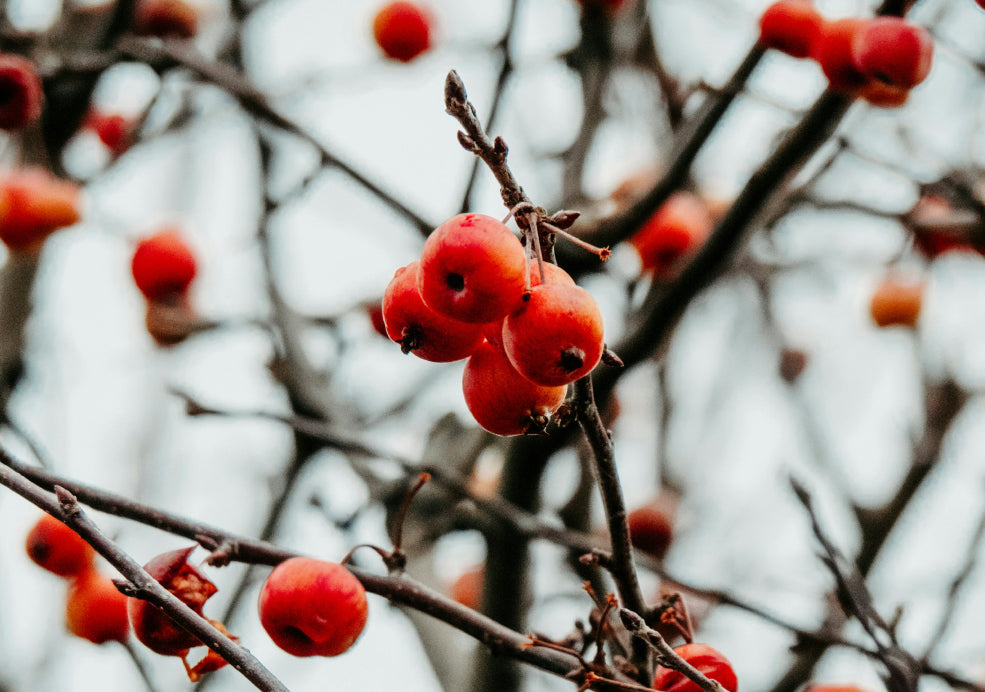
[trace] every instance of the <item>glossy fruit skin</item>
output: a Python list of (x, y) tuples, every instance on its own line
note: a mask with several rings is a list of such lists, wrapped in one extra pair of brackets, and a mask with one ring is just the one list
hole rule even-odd
[(198, 33), (199, 10), (193, 5), (183, 0), (139, 0), (135, 9), (133, 29), (138, 35), (165, 38), (191, 39)]
[[(729, 661), (717, 650), (705, 644), (686, 644), (674, 649), (675, 652), (705, 676), (720, 683), (728, 692), (737, 692), (738, 684), (735, 673)], [(679, 672), (668, 668), (658, 667), (653, 682), (653, 688), (665, 692), (702, 692), (701, 688), (694, 682)]]
[(56, 518), (48, 514), (43, 514), (26, 536), (26, 552), (32, 561), (52, 573), (64, 577), (72, 577), (85, 574), (92, 569), (95, 551), (79, 534)]
[(284, 561), (271, 572), (261, 590), (258, 605), (261, 624), (278, 647), (295, 656), (336, 656), (348, 650), (360, 635), (367, 621), (368, 607), (364, 588), (352, 573), (339, 564), (305, 557), (295, 557)]
[(921, 310), (924, 288), (924, 283), (917, 281), (911, 281), (892, 276), (886, 276), (880, 283), (873, 294), (870, 304), (870, 314), (874, 323), (880, 327), (896, 326), (915, 327), (918, 321)]
[(779, 0), (768, 7), (760, 17), (760, 44), (769, 48), (775, 49), (797, 58), (806, 58), (811, 54), (812, 46), (820, 35), (825, 20), (814, 7), (812, 0)]
[(506, 318), (503, 329), (503, 344), (507, 357), (519, 373), (534, 383), (546, 386), (559, 386), (568, 384), (588, 374), (598, 363), (604, 350), (602, 317), (598, 307), (591, 295), (581, 287), (563, 284), (544, 284), (531, 289), (528, 300)]
[(197, 274), (197, 262), (194, 254), (182, 235), (173, 229), (166, 229), (139, 241), (132, 258), (131, 269), (136, 286), (147, 299), (153, 301), (163, 301), (174, 300), (186, 292)]
[(857, 68), (853, 55), (853, 48), (856, 39), (867, 26), (868, 20), (856, 18), (845, 18), (826, 23), (814, 46), (812, 57), (818, 62), (829, 82), (829, 86), (832, 90), (854, 95), (869, 82), (870, 78)]
[(633, 510), (628, 514), (628, 521), (631, 545), (659, 560), (664, 558), (671, 544), (673, 536), (673, 522), (667, 511), (652, 505), (646, 505)]
[(376, 43), (387, 57), (402, 62), (409, 62), (431, 47), (431, 29), (432, 19), (428, 12), (412, 2), (398, 1), (387, 4), (378, 11), (373, 22), (373, 32)]
[(0, 128), (7, 130), (19, 130), (36, 121), (40, 118), (42, 111), (43, 94), (41, 81), (32, 62), (17, 55), (0, 54)]
[(439, 314), (427, 306), (421, 298), (418, 286), (419, 262), (415, 261), (396, 271), (384, 294), (383, 303), (383, 316), (388, 336), (394, 341), (401, 344), (402, 351), (412, 353), (418, 357), (431, 362), (452, 362), (470, 356), (483, 340), (482, 325), (461, 322)]
[[(144, 565), (144, 570), (175, 596), (198, 614), (202, 616), (202, 609), (206, 601), (217, 592), (217, 587), (197, 569), (186, 562), (195, 546), (162, 553)], [(140, 642), (157, 654), (184, 657), (189, 649), (203, 644), (197, 638), (174, 624), (168, 616), (147, 601), (131, 597), (127, 599), (127, 613), (135, 635)]]
[(475, 420), (487, 431), (504, 436), (523, 434), (531, 430), (543, 428), (549, 418), (565, 400), (566, 386), (544, 386), (533, 383), (515, 370), (503, 352), (487, 342), (479, 346), (470, 358), (463, 373), (463, 391), (466, 403)]
[(877, 17), (866, 22), (864, 28), (855, 35), (852, 48), (853, 60), (860, 72), (877, 81), (902, 89), (911, 89), (923, 81), (929, 73), (932, 63), (934, 43), (929, 32), (898, 17)]
[(96, 644), (114, 641), (125, 643), (129, 636), (130, 627), (127, 612), (127, 597), (120, 593), (110, 578), (93, 569), (73, 581), (68, 592), (66, 607), (66, 626), (69, 632)]
[(79, 219), (79, 187), (70, 181), (58, 179), (45, 169), (38, 167), (30, 167), (9, 172), (0, 179), (0, 239), (13, 251), (28, 250), (37, 247), (54, 231), (77, 223)]
[(691, 192), (681, 191), (670, 196), (634, 236), (630, 241), (639, 254), (643, 268), (658, 275), (663, 275), (677, 268), (681, 260), (704, 242), (713, 230), (714, 221), (702, 199)]
[(420, 261), (419, 288), (422, 299), (431, 309), (453, 319), (474, 323), (487, 323), (504, 317), (516, 307), (524, 294), (526, 266), (523, 247), (517, 237), (500, 221), (482, 214), (461, 214), (446, 221), (431, 233), (424, 245)]
[[(547, 283), (557, 283), (575, 285), (574, 279), (564, 270), (557, 265), (545, 262), (543, 266), (544, 274)], [(483, 324), (482, 331), (487, 341), (499, 350), (503, 351), (502, 337), (503, 319)], [(532, 263), (530, 273), (530, 282), (531, 288), (541, 284), (541, 275), (536, 263)]]

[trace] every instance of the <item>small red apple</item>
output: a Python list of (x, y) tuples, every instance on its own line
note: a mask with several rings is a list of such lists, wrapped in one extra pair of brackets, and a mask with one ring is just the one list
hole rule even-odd
[(132, 258), (131, 269), (135, 284), (149, 301), (174, 301), (187, 291), (197, 272), (197, 263), (193, 251), (182, 235), (176, 229), (168, 228), (139, 241)]
[(261, 590), (258, 605), (261, 624), (278, 647), (295, 656), (336, 656), (348, 650), (360, 635), (366, 623), (368, 608), (364, 587), (346, 568), (338, 564), (305, 557), (295, 557), (284, 561), (271, 572)]
[(69, 632), (97, 644), (113, 641), (125, 643), (129, 636), (130, 627), (127, 612), (127, 598), (115, 586), (110, 578), (93, 569), (73, 580), (68, 592), (66, 607), (66, 626)]
[[(717, 682), (730, 692), (736, 692), (738, 688), (736, 675), (728, 659), (716, 649), (704, 644), (686, 644), (673, 649), (678, 655), (707, 677)], [(696, 683), (679, 672), (662, 666), (657, 668), (653, 683), (653, 688), (665, 692), (702, 692), (700, 687)]]
[(31, 560), (43, 568), (59, 576), (72, 577), (85, 574), (92, 568), (95, 552), (93, 548), (75, 531), (56, 518), (48, 514), (43, 514), (27, 535), (26, 544), (26, 551)]
[(825, 21), (814, 6), (812, 0), (777, 0), (765, 10), (760, 19), (760, 43), (764, 46), (778, 50), (798, 58), (806, 58), (811, 54), (812, 46), (821, 33)]
[(913, 88), (925, 79), (931, 68), (934, 43), (928, 31), (901, 18), (887, 16), (874, 18), (866, 22), (864, 26), (854, 37), (852, 47), (852, 58), (860, 72), (882, 83), (903, 89)]
[(377, 44), (387, 57), (402, 62), (409, 62), (427, 50), (431, 44), (431, 27), (433, 20), (430, 13), (415, 3), (397, 0), (386, 5), (379, 10), (373, 21), (373, 33)]

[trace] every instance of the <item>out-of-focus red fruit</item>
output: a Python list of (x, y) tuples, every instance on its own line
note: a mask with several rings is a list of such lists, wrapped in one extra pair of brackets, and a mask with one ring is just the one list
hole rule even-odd
[(138, 241), (131, 263), (131, 270), (137, 287), (149, 301), (173, 301), (186, 292), (197, 273), (197, 264), (195, 256), (191, 248), (180, 233), (174, 229), (166, 229)]
[(0, 238), (11, 250), (20, 251), (38, 247), (53, 231), (77, 223), (79, 219), (79, 188), (75, 183), (57, 178), (44, 168), (31, 167), (11, 171), (0, 177)]
[(484, 581), (484, 566), (479, 565), (461, 574), (452, 584), (449, 590), (449, 596), (458, 603), (476, 611), (481, 606)]
[(138, 35), (165, 38), (191, 39), (198, 33), (199, 11), (196, 6), (184, 0), (138, 0), (134, 15), (133, 29)]
[(49, 514), (43, 514), (27, 535), (26, 544), (26, 551), (31, 560), (43, 568), (59, 576), (70, 577), (82, 575), (92, 570), (95, 551), (77, 532)]
[(145, 322), (146, 330), (158, 346), (169, 347), (181, 343), (195, 331), (198, 321), (198, 317), (189, 300), (187, 294), (181, 294), (173, 300), (166, 302), (154, 300), (150, 300), (146, 303)]
[(760, 17), (760, 43), (764, 46), (778, 50), (798, 58), (806, 58), (811, 54), (812, 46), (819, 36), (825, 21), (815, 8), (811, 0), (779, 0), (768, 7)]
[(362, 306), (374, 329), (377, 333), (385, 338), (389, 338), (386, 329), (385, 322), (383, 316), (382, 300), (367, 302)]
[[(738, 688), (737, 678), (729, 661), (716, 649), (704, 644), (686, 644), (674, 649), (677, 654), (709, 679), (717, 681), (729, 692), (736, 692)], [(681, 673), (661, 666), (657, 668), (653, 683), (653, 688), (665, 692), (703, 692), (699, 686)]]
[(534, 383), (516, 371), (503, 351), (486, 342), (479, 346), (471, 356), (463, 373), (463, 391), (466, 403), (476, 422), (489, 432), (500, 435), (517, 435), (544, 429), (551, 415), (563, 404), (566, 393), (566, 386), (545, 386)]
[(295, 557), (284, 561), (273, 570), (262, 587), (258, 604), (260, 622), (276, 645), (294, 656), (336, 656), (348, 650), (361, 634), (367, 621), (368, 606), (364, 588), (357, 578), (344, 567), (338, 564), (305, 557)]
[(832, 90), (854, 95), (869, 83), (870, 78), (858, 69), (853, 56), (853, 49), (856, 39), (867, 26), (868, 20), (857, 18), (846, 18), (825, 23), (812, 51), (812, 57), (818, 62), (829, 82), (829, 86)]
[(795, 348), (786, 347), (781, 350), (778, 368), (781, 378), (788, 383), (793, 383), (798, 379), (808, 364), (808, 357), (805, 351)]
[(431, 44), (431, 27), (433, 20), (429, 12), (413, 2), (398, 1), (387, 4), (378, 11), (373, 22), (373, 32), (376, 43), (387, 57), (402, 62), (409, 62), (427, 50)]
[(485, 323), (503, 318), (516, 307), (524, 294), (526, 265), (523, 246), (514, 234), (500, 221), (482, 214), (461, 214), (444, 222), (429, 235), (422, 251), (418, 281), (420, 295), (428, 307), (450, 318), (470, 323)]
[(703, 244), (713, 229), (714, 221), (703, 200), (694, 193), (683, 191), (672, 194), (630, 240), (640, 256), (643, 268), (661, 276), (679, 267), (679, 262)]
[(114, 156), (118, 156), (125, 152), (131, 145), (131, 133), (132, 123), (130, 119), (122, 115), (97, 111), (93, 111), (86, 117), (85, 126), (96, 134), (99, 139)]
[(860, 89), (859, 96), (873, 106), (884, 108), (892, 108), (899, 107), (905, 104), (909, 97), (910, 91), (911, 90), (894, 86), (877, 81), (872, 81)]
[(68, 592), (66, 607), (66, 626), (69, 632), (96, 644), (114, 641), (125, 643), (128, 638), (130, 629), (127, 611), (127, 598), (116, 588), (111, 579), (95, 570), (91, 570), (73, 580)]
[(390, 339), (400, 344), (403, 351), (432, 362), (450, 362), (469, 357), (483, 340), (482, 325), (463, 322), (450, 318), (435, 311), (425, 304), (418, 289), (420, 263), (416, 261), (396, 271), (384, 294), (382, 309), (387, 333)]
[(531, 289), (528, 300), (506, 318), (503, 329), (503, 346), (509, 361), (520, 374), (536, 384), (551, 387), (565, 385), (586, 375), (598, 364), (604, 349), (604, 333), (601, 312), (591, 295), (579, 286), (559, 283), (541, 285)]
[(631, 542), (634, 547), (660, 560), (664, 558), (671, 544), (673, 536), (673, 520), (668, 508), (661, 506), (657, 503), (652, 503), (633, 510), (628, 514), (628, 522)]
[[(162, 553), (144, 565), (144, 569), (165, 588), (200, 616), (206, 601), (217, 592), (217, 587), (196, 568), (186, 562), (195, 546)], [(202, 645), (201, 641), (175, 624), (166, 614), (147, 601), (130, 597), (127, 602), (127, 609), (131, 626), (137, 639), (154, 652), (163, 655), (185, 657), (190, 648)]]
[(880, 327), (896, 326), (915, 327), (918, 321), (921, 310), (924, 290), (925, 286), (923, 280), (912, 280), (890, 274), (882, 279), (872, 296), (870, 303), (870, 314), (874, 323)]
[(963, 225), (977, 225), (977, 218), (973, 216), (972, 212), (957, 210), (943, 197), (930, 194), (923, 194), (915, 205), (903, 218), (904, 224), (913, 231), (915, 246), (927, 256), (931, 258), (952, 250), (962, 251), (972, 251), (976, 250), (963, 236), (955, 232), (955, 221), (963, 217)]
[(852, 54), (856, 66), (862, 73), (875, 80), (902, 89), (911, 89), (923, 81), (929, 73), (933, 56), (933, 39), (925, 29), (898, 17), (885, 17), (871, 18), (853, 39)]
[(8, 130), (19, 130), (39, 119), (42, 111), (43, 94), (41, 81), (32, 62), (17, 55), (0, 54), (0, 128)]

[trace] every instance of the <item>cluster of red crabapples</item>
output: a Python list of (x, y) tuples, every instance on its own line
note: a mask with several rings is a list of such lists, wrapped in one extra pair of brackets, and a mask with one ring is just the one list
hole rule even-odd
[(189, 289), (197, 273), (197, 261), (194, 253), (184, 237), (175, 229), (168, 228), (142, 239), (137, 243), (131, 262), (131, 272), (137, 287), (146, 299), (146, 312), (145, 323), (148, 332), (159, 345), (166, 346), (181, 342), (189, 334), (189, 328), (195, 317), (189, 297)]
[(901, 18), (889, 16), (870, 18), (851, 17), (828, 21), (815, 9), (811, 0), (778, 0), (766, 9), (760, 19), (760, 43), (798, 58), (812, 58), (819, 64), (828, 80), (831, 89), (853, 96), (861, 97), (873, 105), (888, 107), (900, 106), (907, 100), (910, 90), (924, 80), (930, 71), (933, 53), (933, 39), (926, 30)]
[(604, 350), (602, 316), (592, 296), (556, 265), (530, 261), (522, 244), (502, 222), (481, 214), (461, 214), (442, 223), (427, 239), (420, 260), (397, 270), (383, 297), (383, 316), (388, 337), (401, 345), (403, 351), (433, 362), (448, 362), (469, 358), (463, 377), (463, 390), (467, 406), (479, 425), (498, 435), (515, 435), (542, 429), (565, 399), (566, 385), (588, 374), (598, 364)]
[(127, 597), (119, 592), (109, 577), (99, 572), (94, 563), (95, 553), (92, 547), (72, 529), (51, 515), (45, 513), (29, 532), (26, 541), (26, 551), (31, 560), (48, 571), (69, 580), (65, 614), (66, 629), (74, 635), (97, 644), (113, 641), (126, 643), (130, 631), (126, 605)]

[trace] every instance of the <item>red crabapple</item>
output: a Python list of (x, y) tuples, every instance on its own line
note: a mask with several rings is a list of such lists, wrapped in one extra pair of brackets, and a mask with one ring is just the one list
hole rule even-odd
[(131, 133), (132, 123), (130, 119), (120, 114), (104, 113), (94, 110), (86, 117), (85, 126), (97, 135), (103, 144), (114, 156), (118, 156), (126, 151), (131, 144)]
[(575, 285), (556, 283), (540, 285), (530, 290), (529, 297), (503, 323), (503, 345), (508, 358), (519, 373), (536, 384), (547, 386), (565, 385), (587, 375), (599, 361), (604, 349), (602, 316), (595, 301), (587, 291)]
[(110, 578), (93, 569), (73, 580), (68, 592), (66, 606), (66, 626), (69, 632), (96, 644), (114, 641), (125, 643), (128, 639), (130, 628), (127, 612), (127, 597), (118, 590)]
[(665, 556), (671, 544), (673, 536), (673, 521), (667, 509), (655, 503), (636, 508), (628, 514), (628, 521), (631, 545), (636, 548), (660, 560)]
[(426, 10), (411, 2), (399, 1), (387, 4), (378, 11), (373, 22), (373, 33), (377, 44), (388, 58), (404, 62), (409, 62), (428, 49), (431, 44), (431, 30), (432, 18)]
[(449, 589), (449, 595), (453, 600), (466, 607), (477, 611), (481, 607), (484, 584), (484, 566), (480, 565), (470, 569), (458, 576)]
[(760, 19), (760, 43), (764, 46), (778, 50), (798, 58), (806, 58), (811, 54), (812, 46), (820, 34), (825, 21), (814, 6), (812, 0), (777, 0), (765, 10)]
[(338, 564), (305, 557), (293, 557), (279, 564), (268, 577), (262, 588), (258, 603), (260, 622), (275, 644), (285, 651), (295, 656), (336, 656), (348, 650), (360, 635), (367, 621), (368, 606), (364, 588), (357, 578), (344, 567)]
[(422, 299), (432, 309), (448, 317), (465, 322), (484, 323), (504, 318), (519, 303), (524, 292), (526, 265), (523, 247), (515, 235), (500, 221), (482, 214), (461, 214), (446, 221), (431, 233), (424, 246), (420, 262), (419, 288)]
[(38, 247), (55, 230), (75, 224), (79, 219), (79, 188), (75, 183), (57, 178), (47, 170), (38, 166), (10, 171), (0, 178), (0, 239), (13, 251), (23, 251)]
[[(543, 265), (544, 275), (547, 283), (561, 283), (575, 286), (575, 281), (568, 273), (557, 265), (545, 262)], [(487, 341), (498, 349), (502, 351), (502, 329), (504, 320), (500, 319), (483, 325), (483, 333)], [(540, 271), (536, 265), (532, 264), (530, 272), (530, 282), (531, 288), (541, 284), (541, 278)]]
[(43, 96), (42, 85), (33, 63), (26, 59), (17, 55), (3, 54), (0, 57), (0, 128), (7, 130), (18, 130), (38, 120), (41, 116)]
[(517, 372), (503, 352), (487, 342), (479, 346), (470, 358), (463, 373), (463, 391), (466, 403), (475, 420), (487, 431), (500, 435), (517, 435), (543, 429), (549, 418), (563, 402), (566, 394), (566, 386), (545, 386), (534, 383)]
[(691, 253), (705, 241), (713, 229), (714, 221), (703, 200), (694, 193), (682, 191), (671, 195), (633, 237), (630, 241), (640, 255), (643, 268), (659, 274), (664, 274), (678, 267), (681, 259)]
[(184, 0), (139, 0), (135, 8), (133, 25), (135, 34), (146, 36), (154, 36), (162, 38), (171, 38), (190, 39), (198, 33), (199, 11), (196, 6)]
[(931, 35), (923, 28), (898, 17), (876, 17), (866, 22), (864, 28), (855, 35), (852, 47), (853, 60), (860, 71), (867, 76), (880, 82), (903, 89), (913, 88), (925, 79), (931, 68), (934, 44)]
[[(738, 687), (736, 675), (729, 661), (717, 650), (705, 644), (686, 644), (674, 649), (677, 654), (704, 675), (720, 684), (729, 692), (736, 692)], [(678, 671), (660, 666), (657, 669), (652, 688), (666, 692), (702, 692), (701, 687)]]
[(173, 229), (166, 229), (138, 241), (131, 263), (132, 274), (136, 285), (149, 301), (173, 301), (186, 292), (197, 273), (197, 263), (193, 251), (179, 232)]
[(95, 551), (78, 533), (62, 522), (49, 514), (43, 514), (27, 535), (26, 544), (26, 551), (31, 560), (48, 571), (63, 577), (71, 577), (84, 574), (92, 568)]
[(442, 315), (428, 307), (421, 298), (418, 288), (420, 262), (415, 261), (405, 267), (397, 269), (385, 292), (383, 300), (383, 315), (388, 337), (399, 344), (405, 353), (411, 353), (425, 360), (433, 362), (449, 362), (468, 357), (482, 341), (482, 325), (462, 322)]
[[(206, 601), (217, 592), (217, 587), (196, 568), (186, 562), (195, 545), (160, 554), (144, 565), (144, 569), (165, 588), (200, 616)], [(190, 648), (203, 645), (199, 639), (178, 626), (162, 611), (147, 601), (136, 598), (129, 598), (127, 604), (129, 619), (138, 640), (154, 652), (163, 655), (184, 657)]]
[(859, 70), (853, 58), (853, 47), (856, 39), (867, 26), (868, 20), (857, 18), (844, 18), (825, 24), (813, 48), (812, 57), (818, 62), (829, 82), (829, 87), (833, 90), (853, 95), (869, 82), (869, 77)]
[(870, 314), (874, 323), (879, 327), (896, 326), (915, 327), (918, 321), (921, 310), (924, 288), (924, 283), (920, 280), (912, 280), (892, 275), (886, 275), (879, 284), (872, 296), (870, 303)]

